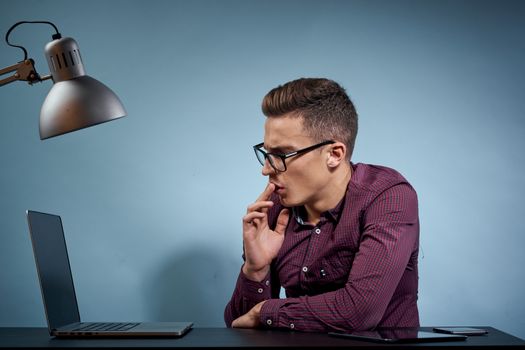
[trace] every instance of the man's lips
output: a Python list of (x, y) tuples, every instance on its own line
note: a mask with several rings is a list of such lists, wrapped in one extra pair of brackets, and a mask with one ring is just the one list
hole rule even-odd
[(281, 185), (274, 182), (271, 182), (274, 184), (275, 188), (274, 192), (276, 192), (278, 194), (283, 192), (284, 191), (284, 187)]

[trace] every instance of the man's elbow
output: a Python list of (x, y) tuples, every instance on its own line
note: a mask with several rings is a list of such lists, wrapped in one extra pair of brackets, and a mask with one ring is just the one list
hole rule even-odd
[(228, 304), (225, 309), (224, 314), (224, 321), (227, 328), (231, 328), (233, 326), (231, 326), (234, 319), (231, 313), (230, 304)]
[(376, 310), (366, 308), (361, 310), (356, 310), (351, 316), (347, 318), (347, 325), (348, 331), (365, 331), (372, 330), (378, 327), (380, 323), (382, 318), (382, 314)]

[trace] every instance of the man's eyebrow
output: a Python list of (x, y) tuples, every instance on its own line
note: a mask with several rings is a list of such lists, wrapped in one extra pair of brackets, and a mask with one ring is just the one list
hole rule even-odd
[(294, 150), (294, 147), (289, 145), (282, 145), (278, 146), (272, 147), (267, 148), (267, 151), (271, 153), (285, 153), (290, 152)]

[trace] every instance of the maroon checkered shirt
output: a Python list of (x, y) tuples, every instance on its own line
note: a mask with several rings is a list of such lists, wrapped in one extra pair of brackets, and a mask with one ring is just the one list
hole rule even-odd
[[(249, 311), (257, 303), (267, 299), (261, 310), (260, 319), (263, 326), (315, 332), (364, 330), (380, 327), (418, 327), (419, 323), (417, 304), (419, 229), (417, 193), (395, 169), (358, 163), (352, 164), (353, 172), (345, 196), (335, 208), (324, 213), (316, 227), (305, 223), (304, 208), (293, 208), (293, 214), (286, 229), (284, 242), (276, 258), (272, 263), (270, 273), (261, 283), (248, 280), (241, 271), (238, 278), (233, 295), (225, 310), (225, 322), (229, 328), (233, 320)], [(269, 212), (270, 227), (275, 227), (278, 214), (283, 208), (276, 194), (270, 199), (276, 203)], [(279, 299), (281, 285), (286, 293), (286, 298)]]

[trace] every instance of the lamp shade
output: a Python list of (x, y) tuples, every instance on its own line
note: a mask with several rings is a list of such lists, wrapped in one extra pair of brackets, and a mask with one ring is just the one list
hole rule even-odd
[(49, 92), (42, 106), (40, 116), (40, 137), (42, 140), (91, 126), (99, 124), (125, 116), (126, 112), (120, 101), (113, 91), (105, 85), (97, 80), (86, 75), (76, 78), (55, 83)]
[(101, 82), (85, 74), (84, 68), (77, 43), (73, 38), (61, 38), (49, 42), (45, 48), (45, 53), (54, 83), (42, 106), (40, 116), (40, 136), (42, 140), (84, 128), (120, 118), (125, 116), (126, 112), (121, 102), (114, 92)]

